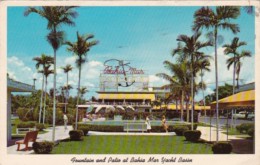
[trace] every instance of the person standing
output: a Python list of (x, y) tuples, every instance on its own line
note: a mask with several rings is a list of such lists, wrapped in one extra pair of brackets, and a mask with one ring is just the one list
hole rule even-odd
[(166, 119), (164, 115), (162, 117), (162, 125), (164, 129), (166, 132), (167, 134), (168, 132), (168, 125), (166, 123)]
[(63, 114), (64, 124), (65, 132), (67, 129), (68, 118), (65, 112)]
[(146, 118), (147, 132), (150, 133), (151, 131), (151, 125), (150, 120), (148, 115), (147, 114)]

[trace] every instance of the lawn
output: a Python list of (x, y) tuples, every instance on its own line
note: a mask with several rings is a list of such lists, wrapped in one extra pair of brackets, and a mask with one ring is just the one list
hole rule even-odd
[(85, 136), (83, 141), (72, 141), (66, 140), (68, 141), (61, 142), (53, 149), (52, 153), (55, 154), (212, 154), (211, 145), (207, 144), (199, 143), (193, 143), (186, 141), (184, 137), (180, 136), (121, 136)]
[[(244, 133), (240, 133), (236, 128), (229, 128), (228, 131), (228, 135), (248, 135)], [(225, 131), (222, 132), (225, 134), (227, 134), (227, 132), (226, 127), (221, 128)]]

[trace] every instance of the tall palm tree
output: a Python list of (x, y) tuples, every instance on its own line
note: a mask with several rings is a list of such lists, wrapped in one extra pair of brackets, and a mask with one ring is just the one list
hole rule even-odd
[[(224, 54), (226, 55), (233, 54), (233, 59), (236, 59), (236, 57), (238, 54), (238, 50), (237, 50), (239, 47), (247, 45), (247, 43), (242, 41), (243, 42), (239, 42), (239, 38), (238, 37), (234, 37), (231, 43), (232, 44), (227, 44), (223, 45), (224, 50)], [(235, 91), (235, 82), (236, 66), (236, 60), (232, 61), (231, 59), (231, 62), (228, 63), (228, 70), (233, 63), (233, 95)]]
[[(53, 58), (44, 54), (43, 54), (39, 57), (34, 57), (33, 60), (36, 61), (36, 69), (39, 69), (40, 67), (44, 68), (50, 64), (52, 63), (53, 59)], [(42, 81), (42, 85), (41, 100), (40, 104), (39, 119), (39, 123), (41, 122), (42, 108), (43, 97), (44, 85), (44, 81), (45, 77), (43, 72), (38, 72), (41, 73), (42, 73), (43, 76)]]
[(183, 112), (184, 98), (186, 94), (189, 91), (190, 87), (189, 85), (190, 81), (190, 76), (189, 69), (187, 63), (187, 61), (184, 61), (181, 63), (174, 64), (169, 61), (164, 61), (165, 68), (170, 71), (172, 75), (169, 75), (165, 73), (159, 73), (155, 75), (166, 80), (170, 83), (165, 85), (164, 84), (163, 88), (171, 89), (172, 90), (181, 91), (181, 120), (183, 120)]
[(237, 76), (236, 81), (237, 79), (237, 88), (239, 88), (239, 76), (242, 65), (242, 63), (240, 59), (247, 57), (251, 57), (251, 52), (249, 51), (242, 51), (241, 53), (237, 53), (237, 56), (229, 58), (226, 62), (227, 62), (228, 68), (228, 70), (233, 63), (233, 65), (236, 64), (235, 72)]
[(54, 73), (55, 72), (51, 69), (50, 68), (51, 65), (49, 65), (45, 67), (43, 71), (43, 72), (45, 76), (45, 89), (44, 104), (43, 119), (43, 125), (45, 123), (45, 119), (46, 105), (46, 101), (47, 91), (47, 87), (48, 81), (47, 80), (49, 75)]
[[(72, 67), (70, 64), (68, 64), (64, 67), (62, 67), (62, 68), (64, 72), (67, 76), (67, 81), (66, 86), (68, 87), (68, 77), (70, 70), (71, 72), (73, 68)], [(65, 104), (65, 114), (67, 109), (66, 103), (67, 105), (68, 93), (68, 89), (67, 87), (66, 89)]]
[[(206, 88), (207, 87), (203, 85), (204, 83), (203, 79), (204, 73), (205, 71), (209, 72), (210, 70), (210, 62), (211, 56), (208, 56), (203, 54), (199, 56), (197, 60), (198, 60), (196, 64), (197, 65), (196, 68), (198, 68), (200, 71), (201, 81), (200, 86), (202, 91), (203, 99), (203, 105), (205, 109), (205, 98), (204, 91)], [(205, 115), (206, 117), (206, 112)]]
[(77, 33), (77, 41), (73, 43), (68, 41), (68, 42), (65, 43), (68, 45), (67, 50), (77, 56), (76, 64), (79, 69), (79, 73), (78, 88), (77, 102), (76, 117), (75, 129), (77, 129), (78, 115), (78, 107), (80, 95), (80, 88), (81, 72), (81, 68), (83, 64), (87, 61), (87, 54), (90, 49), (94, 46), (98, 44), (98, 41), (94, 40), (89, 41), (89, 40), (94, 38), (94, 35), (90, 34), (91, 35), (79, 35), (78, 31)]
[[(61, 46), (63, 42), (63, 32), (58, 30), (62, 25), (66, 25), (73, 26), (76, 24), (72, 20), (77, 17), (77, 12), (74, 11), (75, 6), (45, 6), (43, 7), (28, 7), (24, 13), (25, 17), (32, 13), (35, 13), (39, 15), (43, 18), (47, 20), (47, 29), (51, 31), (50, 32), (47, 36), (47, 40), (51, 45), (53, 49), (54, 53), (54, 74), (53, 87), (55, 90), (53, 90), (53, 96), (56, 96), (56, 54), (57, 51)], [(55, 141), (55, 132), (56, 112), (56, 97), (53, 97), (53, 130), (52, 141)]]
[(208, 7), (203, 7), (198, 10), (194, 13), (194, 22), (193, 29), (194, 31), (198, 31), (201, 29), (206, 28), (207, 30), (212, 29), (213, 31), (215, 52), (215, 69), (216, 89), (216, 119), (217, 117), (216, 124), (216, 140), (218, 143), (219, 137), (219, 119), (218, 98), (218, 71), (217, 46), (218, 48), (217, 43), (218, 31), (220, 28), (226, 30), (230, 30), (235, 34), (240, 31), (239, 28), (238, 24), (235, 24), (231, 22), (231, 20), (236, 19), (240, 14), (240, 9), (239, 7), (229, 6), (217, 6), (215, 10), (212, 9)]
[[(206, 47), (211, 46), (211, 45), (210, 41), (206, 42), (203, 42), (199, 41), (199, 37), (201, 36), (201, 32), (196, 32), (195, 34), (190, 37), (186, 35), (179, 35), (177, 39), (178, 42), (185, 44), (181, 47), (179, 47), (173, 51), (173, 56), (178, 53), (178, 52), (183, 54), (184, 56), (188, 56), (190, 59), (191, 67), (190, 65), (191, 77), (191, 111), (192, 115), (191, 119), (192, 125), (192, 131), (193, 129), (193, 121), (194, 103), (194, 78), (196, 75), (195, 64), (200, 55), (204, 53), (199, 51), (201, 50), (201, 49)], [(194, 57), (198, 57), (196, 58)]]

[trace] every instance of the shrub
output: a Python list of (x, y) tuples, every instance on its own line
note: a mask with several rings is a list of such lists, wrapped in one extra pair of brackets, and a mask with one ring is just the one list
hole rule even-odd
[(83, 136), (84, 134), (82, 130), (71, 130), (69, 133), (71, 141), (72, 140), (79, 141), (79, 140), (83, 140)]
[[(198, 122), (198, 113), (195, 111), (194, 110), (193, 116), (193, 120), (194, 122)], [(186, 122), (187, 120), (187, 113), (184, 113), (183, 118)], [(191, 122), (191, 110), (189, 110), (189, 121), (187, 122)]]
[(35, 153), (38, 154), (47, 154), (51, 152), (53, 148), (54, 144), (53, 142), (45, 141), (43, 142), (34, 142), (32, 146)]
[(231, 144), (227, 142), (220, 142), (216, 143), (212, 146), (212, 150), (214, 154), (229, 154), (231, 153), (233, 148)]
[(35, 123), (33, 122), (21, 122), (17, 124), (17, 128), (31, 128), (35, 127)]
[(188, 131), (190, 129), (186, 126), (177, 126), (173, 129), (177, 136), (183, 136), (185, 131)]
[(37, 130), (42, 131), (46, 128), (44, 124), (40, 123), (36, 123), (35, 125)]
[(236, 129), (241, 133), (246, 133), (247, 134), (249, 130), (250, 129), (254, 129), (254, 123), (243, 123), (241, 124), (237, 126), (236, 125)]
[(78, 125), (78, 129), (77, 127), (78, 130), (82, 130), (85, 136), (87, 135), (90, 128), (89, 125)]
[(191, 141), (194, 142), (199, 140), (201, 135), (201, 132), (197, 130), (192, 130), (194, 131), (188, 130), (190, 131), (186, 131), (185, 130), (184, 135), (187, 141)]
[(250, 128), (248, 131), (248, 135), (252, 137), (254, 137), (254, 132), (255, 132), (254, 128)]

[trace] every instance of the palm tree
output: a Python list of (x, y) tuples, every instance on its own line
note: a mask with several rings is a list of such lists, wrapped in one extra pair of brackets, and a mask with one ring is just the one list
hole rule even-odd
[[(47, 36), (47, 40), (51, 45), (53, 49), (54, 53), (54, 71), (53, 90), (53, 96), (56, 96), (56, 53), (63, 43), (63, 32), (57, 30), (63, 25), (67, 25), (72, 26), (76, 24), (72, 20), (77, 17), (77, 12), (74, 11), (75, 6), (46, 6), (42, 7), (38, 7), (40, 8), (34, 7), (28, 7), (28, 8), (24, 13), (25, 17), (32, 13), (35, 13), (39, 15), (48, 21), (47, 25), (47, 29), (51, 31), (50, 32)], [(55, 139), (55, 130), (56, 110), (56, 97), (53, 97), (53, 130), (52, 141), (56, 140)]]
[(185, 61), (184, 61), (180, 63), (174, 64), (169, 61), (164, 61), (165, 68), (170, 71), (173, 75), (169, 75), (165, 73), (159, 73), (155, 75), (166, 80), (170, 83), (165, 85), (161, 88), (165, 88), (178, 91), (181, 91), (181, 120), (183, 120), (183, 112), (184, 98), (186, 94), (189, 91), (190, 87), (189, 85), (190, 81), (190, 75), (187, 63), (189, 62)]
[[(211, 60), (210, 56), (204, 55), (205, 54), (201, 55), (198, 58), (198, 60), (196, 64), (197, 66), (194, 68), (198, 68), (200, 71), (201, 80), (200, 87), (202, 91), (203, 99), (203, 105), (204, 107), (205, 113), (206, 111), (205, 108), (205, 98), (204, 91), (206, 88), (206, 86), (202, 84), (204, 84), (203, 78), (205, 70), (206, 71), (208, 71), (209, 73), (210, 69), (210, 58)], [(206, 117), (206, 113), (205, 114)]]
[(247, 57), (251, 57), (251, 52), (249, 51), (242, 51), (241, 53), (237, 53), (237, 56), (229, 58), (226, 62), (227, 62), (228, 68), (228, 70), (233, 63), (235, 65), (236, 64), (235, 72), (237, 76), (236, 81), (237, 79), (237, 88), (239, 88), (239, 76), (242, 65), (242, 63), (240, 59)]
[(45, 82), (45, 89), (44, 104), (43, 119), (43, 125), (45, 122), (45, 118), (46, 106), (46, 102), (47, 88), (48, 81), (47, 80), (49, 75), (54, 73), (54, 71), (50, 69), (49, 69), (51, 65), (48, 65), (48, 66), (44, 68)]
[[(238, 37), (234, 37), (231, 44), (226, 44), (222, 46), (225, 48), (224, 51), (225, 55), (233, 54), (233, 58), (236, 59), (236, 57), (238, 54), (238, 50), (237, 50), (239, 47), (247, 45), (247, 43), (242, 41), (243, 42), (239, 42), (239, 38)], [(233, 63), (233, 95), (235, 91), (235, 82), (236, 66), (236, 60), (232, 61), (232, 59), (230, 63), (229, 61), (227, 68), (228, 66), (228, 70)]]
[[(68, 64), (64, 67), (62, 67), (63, 70), (66, 75), (67, 73), (67, 81), (66, 86), (68, 87), (68, 75), (70, 71), (72, 71), (73, 68), (72, 67), (70, 64)], [(66, 114), (66, 110), (67, 108), (66, 109), (67, 105), (66, 107), (68, 96), (68, 89), (67, 87), (66, 89), (65, 104), (65, 112)]]
[[(52, 63), (53, 59), (53, 58), (44, 54), (43, 54), (39, 57), (34, 57), (33, 60), (36, 61), (36, 69), (39, 69), (42, 65), (42, 68), (44, 68), (48, 65)], [(41, 122), (42, 106), (43, 99), (44, 81), (45, 77), (43, 72), (39, 72), (42, 73), (43, 76), (42, 81), (42, 85), (41, 100), (40, 104), (39, 119), (39, 123)]]
[(83, 99), (84, 93), (85, 95), (88, 91), (86, 87), (81, 87), (79, 91), (80, 91), (80, 98)]
[(208, 7), (203, 7), (196, 11), (194, 15), (195, 20), (194, 21), (193, 30), (195, 31), (199, 31), (199, 30), (204, 28), (213, 30), (214, 41), (215, 53), (215, 68), (216, 88), (216, 119), (217, 117), (216, 124), (216, 140), (218, 143), (219, 137), (219, 120), (218, 99), (218, 68), (217, 49), (217, 45), (218, 29), (230, 30), (235, 34), (240, 31), (238, 25), (231, 22), (231, 20), (236, 19), (240, 14), (240, 9), (239, 7), (229, 6), (217, 6), (215, 11), (212, 9)]
[(76, 64), (79, 69), (79, 73), (78, 88), (77, 105), (76, 114), (76, 118), (75, 129), (77, 129), (78, 115), (78, 107), (80, 95), (80, 88), (81, 72), (81, 68), (83, 64), (87, 61), (87, 54), (91, 47), (97, 45), (98, 43), (99, 42), (95, 40), (89, 41), (89, 40), (94, 38), (94, 35), (79, 35), (78, 31), (77, 34), (77, 41), (73, 43), (68, 41), (68, 42), (65, 43), (68, 45), (67, 51), (71, 52), (77, 56)]
[[(178, 53), (182, 53), (185, 57), (186, 56), (190, 57), (191, 64), (190, 68), (191, 76), (191, 105), (192, 109), (191, 110), (192, 116), (191, 120), (192, 124), (192, 131), (193, 129), (193, 121), (194, 103), (194, 78), (196, 75), (195, 65), (194, 62), (196, 63), (199, 56), (200, 56), (204, 53), (200, 52), (200, 49), (204, 48), (208, 46), (211, 46), (211, 44), (208, 40), (208, 42), (200, 42), (199, 39), (200, 35), (201, 37), (201, 32), (196, 32), (195, 34), (190, 37), (186, 35), (179, 35), (177, 39), (181, 44), (184, 43), (184, 46), (178, 46), (178, 48), (173, 51), (173, 56)], [(195, 59), (196, 61), (194, 61), (194, 57)]]

